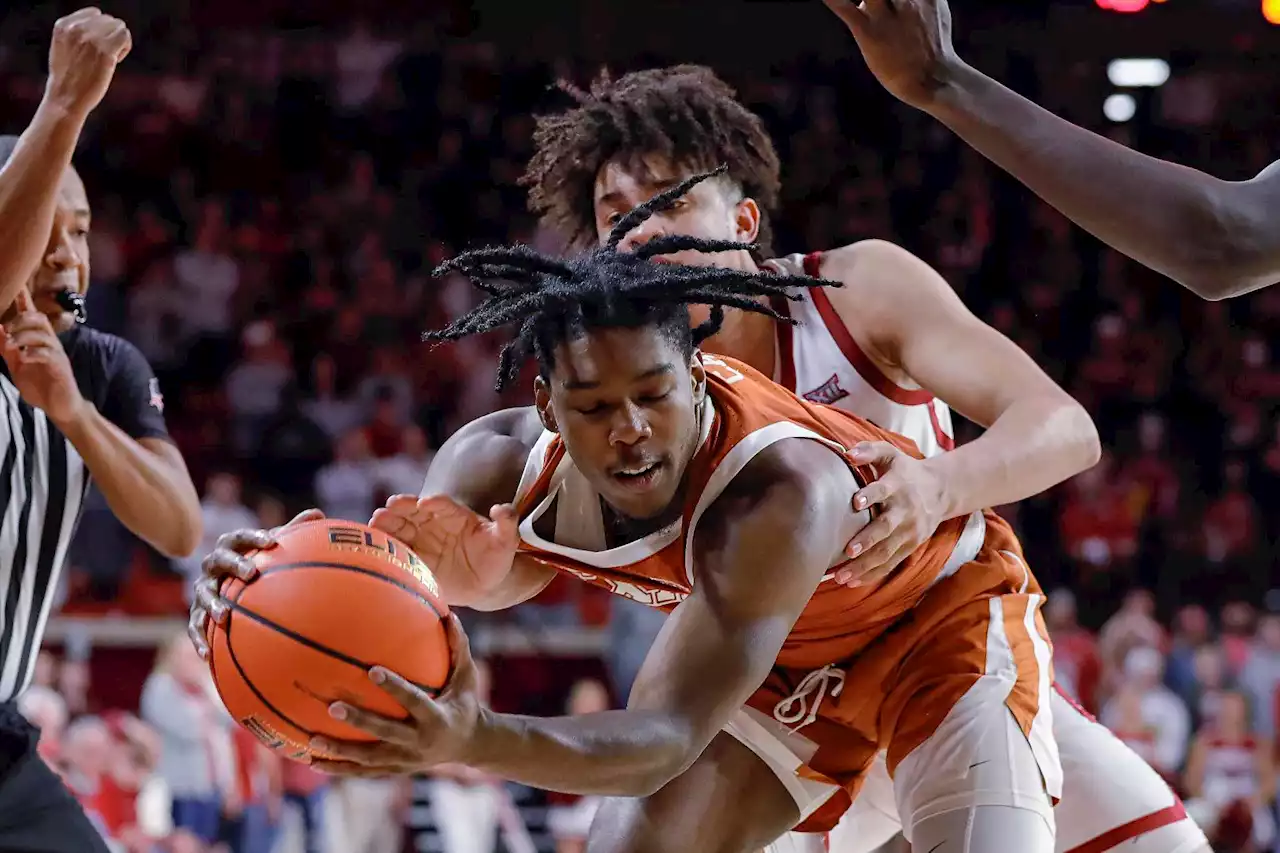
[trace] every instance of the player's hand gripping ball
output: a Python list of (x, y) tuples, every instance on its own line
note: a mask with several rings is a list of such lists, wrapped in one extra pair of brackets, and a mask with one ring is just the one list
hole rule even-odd
[[(449, 680), (451, 665), (449, 634), (450, 615), (428, 567), (404, 544), (382, 532), (355, 522), (325, 519), (314, 513), (310, 520), (292, 523), (275, 531), (241, 531), (224, 537), (205, 565), (207, 575), (223, 574), (216, 600), (209, 595), (207, 578), (193, 614), (193, 629), (203, 620), (207, 653), (218, 692), (233, 717), (271, 748), (292, 759), (306, 761), (326, 756), (312, 747), (314, 737), (341, 741), (369, 741), (375, 738), (332, 715), (330, 706), (345, 701), (393, 719), (408, 719), (405, 709), (370, 677), (376, 666), (399, 674), (408, 685), (428, 696), (437, 695)], [(221, 567), (222, 562), (248, 561), (248, 565)], [(214, 619), (201, 619), (203, 608), (211, 608)]]

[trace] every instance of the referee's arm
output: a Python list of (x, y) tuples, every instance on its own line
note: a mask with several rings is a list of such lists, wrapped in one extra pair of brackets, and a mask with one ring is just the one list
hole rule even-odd
[(78, 452), (114, 514), (132, 532), (164, 555), (175, 558), (190, 555), (198, 546), (202, 533), (202, 519), (198, 495), (179, 451), (168, 436), (162, 413), (163, 403), (155, 377), (141, 352), (126, 342), (117, 338), (108, 358), (109, 389), (101, 411), (89, 401), (78, 407), (74, 417), (57, 425)]

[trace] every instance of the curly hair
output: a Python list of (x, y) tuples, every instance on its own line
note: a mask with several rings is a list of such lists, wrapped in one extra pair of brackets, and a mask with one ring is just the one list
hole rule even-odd
[[(760, 297), (799, 299), (796, 288), (842, 286), (835, 282), (804, 276), (658, 263), (652, 257), (682, 251), (716, 252), (757, 249), (755, 244), (673, 235), (653, 239), (631, 253), (616, 250), (629, 231), (671, 205), (697, 183), (725, 173), (725, 167), (691, 177), (631, 210), (615, 224), (605, 244), (569, 260), (542, 255), (525, 245), (493, 247), (465, 252), (437, 267), (434, 275), (461, 272), (490, 298), (443, 329), (423, 334), (427, 341), (453, 341), (507, 326), (517, 326), (517, 332), (501, 351), (497, 383), (499, 391), (517, 376), (525, 359), (534, 355), (545, 378), (553, 367), (553, 351), (559, 343), (577, 338), (588, 328), (635, 328), (653, 326), (688, 353), (720, 329), (726, 306), (764, 314), (784, 323), (794, 322)], [(710, 318), (691, 330), (689, 305), (710, 305)]]
[(633, 72), (614, 79), (607, 70), (601, 72), (586, 91), (562, 80), (558, 86), (573, 98), (575, 106), (563, 112), (538, 117), (534, 138), (535, 151), (520, 182), (529, 188), (529, 207), (544, 223), (566, 235), (579, 248), (596, 242), (593, 188), (602, 165), (619, 157), (629, 161), (651, 154), (661, 155), (680, 167), (700, 173), (722, 163), (728, 167), (728, 175), (763, 211), (757, 243), (766, 254), (772, 250), (768, 217), (777, 206), (780, 187), (778, 155), (760, 118), (737, 100), (735, 90), (704, 66), (679, 65)]

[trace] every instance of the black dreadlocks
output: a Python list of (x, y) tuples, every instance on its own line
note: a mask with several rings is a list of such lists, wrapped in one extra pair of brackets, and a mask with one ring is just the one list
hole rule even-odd
[[(428, 341), (453, 341), (518, 323), (517, 335), (501, 350), (497, 386), (499, 390), (516, 377), (525, 359), (534, 354), (545, 377), (553, 366), (553, 350), (559, 343), (579, 337), (588, 328), (633, 328), (654, 325), (691, 355), (693, 348), (720, 330), (726, 306), (763, 314), (781, 322), (794, 323), (758, 297), (800, 298), (791, 288), (841, 285), (834, 282), (803, 276), (657, 263), (650, 258), (682, 251), (720, 252), (755, 249), (754, 244), (677, 235), (655, 238), (632, 252), (618, 252), (617, 247), (629, 232), (673, 204), (699, 182), (726, 172), (724, 167), (694, 176), (657, 195), (622, 217), (612, 230), (605, 245), (568, 260), (545, 256), (521, 245), (469, 250), (437, 267), (433, 275), (461, 272), (490, 298), (443, 329), (423, 334)], [(708, 304), (712, 309), (709, 319), (690, 331), (689, 305)]]

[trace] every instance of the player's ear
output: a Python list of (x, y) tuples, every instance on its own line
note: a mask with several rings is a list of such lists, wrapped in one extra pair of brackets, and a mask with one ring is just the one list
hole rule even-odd
[(734, 206), (734, 217), (735, 239), (740, 242), (752, 243), (756, 240), (759, 234), (761, 218), (761, 210), (755, 200), (748, 197), (741, 200)]
[(549, 385), (542, 375), (534, 378), (534, 397), (535, 407), (542, 425), (546, 430), (557, 433), (559, 432), (552, 405)]
[(695, 349), (690, 362), (690, 374), (694, 404), (701, 405), (706, 395), (706, 387), (707, 379), (705, 367), (702, 363), (700, 350)]

